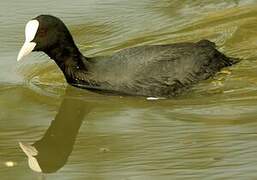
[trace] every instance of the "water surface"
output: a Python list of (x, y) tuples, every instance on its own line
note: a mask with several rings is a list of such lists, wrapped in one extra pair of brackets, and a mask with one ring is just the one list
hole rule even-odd
[[(85, 179), (131, 179), (136, 180), (153, 179), (254, 179), (257, 175), (257, 66), (257, 1), (253, 0), (172, 0), (120, 0), (54, 1), (10, 0), (1, 3), (0, 10), (0, 126), (0, 178), (4, 180), (48, 179), (52, 180)], [(61, 73), (50, 59), (41, 53), (33, 53), (17, 64), (16, 57), (24, 39), (24, 26), (27, 21), (40, 14), (51, 14), (60, 17), (68, 26), (76, 42), (84, 54), (88, 56), (107, 55), (124, 48), (146, 44), (163, 44), (187, 41), (194, 42), (204, 38), (216, 42), (219, 50), (230, 56), (238, 57), (243, 59), (240, 63), (232, 67), (224, 69), (213, 78), (197, 85), (187, 94), (170, 100), (148, 101), (144, 98), (134, 97), (106, 96), (67, 86)], [(26, 156), (19, 147), (18, 142), (34, 144), (40, 153), (40, 160), (43, 170), (51, 173), (43, 174), (34, 172), (29, 168)]]

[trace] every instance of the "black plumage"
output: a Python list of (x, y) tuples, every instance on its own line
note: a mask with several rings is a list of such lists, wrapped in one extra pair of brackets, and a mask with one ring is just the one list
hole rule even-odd
[(74, 86), (91, 90), (121, 94), (144, 96), (171, 97), (179, 94), (200, 81), (210, 78), (223, 67), (230, 66), (237, 61), (224, 55), (215, 48), (215, 44), (207, 40), (203, 40), (196, 43), (183, 43), (164, 45), (151, 45), (128, 48), (115, 53), (111, 56), (89, 58), (82, 55), (76, 46), (70, 33), (64, 23), (59, 19), (53, 16), (47, 15), (41, 15), (35, 18), (39, 23), (39, 27), (36, 35), (33, 41), (37, 44), (33, 51), (43, 51), (52, 59), (53, 59), (62, 71), (68, 83)]

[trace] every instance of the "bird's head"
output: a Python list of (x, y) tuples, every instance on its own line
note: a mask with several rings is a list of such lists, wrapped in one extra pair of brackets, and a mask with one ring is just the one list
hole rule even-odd
[(25, 41), (18, 55), (17, 60), (18, 61), (33, 51), (41, 51), (45, 52), (45, 53), (51, 49), (52, 49), (61, 45), (70, 44), (70, 43), (74, 44), (73, 40), (67, 28), (63, 22), (58, 18), (50, 15), (41, 15), (34, 18), (27, 23), (25, 29)]

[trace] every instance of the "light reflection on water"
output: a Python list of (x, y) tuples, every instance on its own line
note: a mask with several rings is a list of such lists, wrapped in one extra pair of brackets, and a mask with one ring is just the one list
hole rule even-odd
[[(45, 167), (51, 169), (50, 164), (58, 164), (57, 172), (46, 175), (46, 179), (162, 179), (186, 179), (218, 178), (249, 179), (256, 177), (256, 158), (257, 77), (256, 48), (257, 2), (252, 0), (202, 1), (190, 1), (186, 0), (172, 1), (145, 0), (141, 1), (132, 0), (84, 1), (39, 1), (35, 2), (30, 0), (20, 1), (3, 2), (0, 13), (0, 34), (0, 52), (1, 56), (0, 71), (0, 172), (1, 179), (41, 179), (41, 175), (33, 172), (29, 169), (25, 155), (18, 146), (18, 142), (32, 143), (39, 142)], [(162, 44), (186, 41), (196, 41), (203, 38), (207, 38), (217, 43), (220, 50), (231, 56), (243, 58), (242, 62), (233, 67), (225, 69), (214, 78), (201, 83), (185, 96), (167, 100), (149, 101), (143, 98), (107, 96), (67, 87), (59, 70), (44, 54), (33, 54), (17, 65), (16, 58), (19, 48), (23, 41), (24, 25), (27, 20), (42, 13), (54, 14), (62, 18), (71, 30), (77, 43), (84, 53), (90, 56), (111, 53), (116, 50), (142, 44)], [(47, 132), (52, 132), (58, 134), (54, 140)], [(5, 162), (14, 162), (14, 166), (7, 167)], [(50, 124), (53, 119), (58, 125)], [(56, 151), (59, 155), (57, 159)]]

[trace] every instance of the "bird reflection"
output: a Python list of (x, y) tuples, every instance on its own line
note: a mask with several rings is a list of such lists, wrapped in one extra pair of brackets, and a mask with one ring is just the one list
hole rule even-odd
[(71, 87), (66, 88), (66, 92), (57, 115), (56, 116), (42, 138), (31, 145), (26, 144), (20, 142), (19, 144), (24, 153), (27, 155), (29, 167), (33, 170), (37, 172), (48, 173), (52, 173), (57, 171), (64, 166), (67, 161), (69, 156), (72, 152), (75, 141), (85, 115), (89, 111), (84, 100), (78, 96), (74, 96), (74, 92), (80, 92)]

